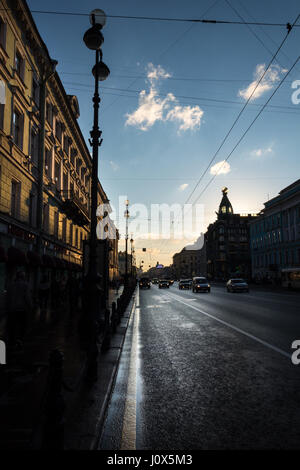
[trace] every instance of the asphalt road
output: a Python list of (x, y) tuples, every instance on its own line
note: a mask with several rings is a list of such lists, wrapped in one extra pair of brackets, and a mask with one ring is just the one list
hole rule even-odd
[(176, 284), (169, 289), (160, 290), (155, 285), (149, 290), (140, 291), (138, 305), (128, 331), (117, 379), (100, 445), (100, 449), (115, 450), (123, 449), (178, 450), (203, 449), (258, 449), (300, 448), (300, 367), (291, 363), (291, 344), (296, 339), (300, 339), (300, 293), (272, 293), (254, 290), (249, 293), (230, 294), (221, 287), (213, 287), (210, 294), (179, 291)]

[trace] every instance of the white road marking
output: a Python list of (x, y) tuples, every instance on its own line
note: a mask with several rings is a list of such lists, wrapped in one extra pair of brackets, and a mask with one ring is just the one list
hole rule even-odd
[(233, 325), (232, 324), (220, 319), (217, 317), (196, 307), (192, 304), (186, 302), (178, 298), (178, 296), (176, 295), (166, 294), (175, 299), (176, 300), (181, 303), (195, 310), (208, 317), (213, 319), (222, 324), (242, 334), (269, 348), (290, 359), (291, 359), (291, 354), (290, 354), (283, 350), (257, 337)]
[(137, 374), (138, 352), (138, 338), (139, 316), (140, 307), (139, 306), (139, 291), (137, 290), (136, 298), (135, 300), (136, 304), (134, 314), (133, 334), (132, 341), (130, 360), (128, 380), (126, 399), (124, 415), (120, 450), (136, 450), (136, 414), (137, 392)]

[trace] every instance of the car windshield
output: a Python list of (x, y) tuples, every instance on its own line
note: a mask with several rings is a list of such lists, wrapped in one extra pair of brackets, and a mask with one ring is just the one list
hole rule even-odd
[(205, 278), (197, 278), (196, 277), (195, 282), (199, 284), (203, 284), (205, 283), (206, 285), (207, 281)]
[(232, 279), (232, 283), (237, 284), (245, 283), (246, 281), (242, 279)]

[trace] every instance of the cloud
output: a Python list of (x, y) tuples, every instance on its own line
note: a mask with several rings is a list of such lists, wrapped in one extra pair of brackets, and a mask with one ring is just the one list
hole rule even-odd
[(145, 131), (152, 127), (156, 121), (164, 121), (164, 113), (169, 107), (171, 102), (175, 101), (174, 95), (170, 92), (164, 99), (158, 98), (156, 88), (151, 88), (149, 93), (147, 94), (145, 90), (141, 90), (139, 97), (139, 105), (137, 109), (132, 113), (127, 115), (126, 125), (129, 125), (137, 127), (142, 130)]
[(215, 175), (226, 174), (230, 172), (231, 170), (230, 164), (224, 160), (217, 163), (210, 168), (210, 174)]
[(147, 78), (150, 82), (150, 91), (142, 90), (139, 95), (138, 107), (135, 111), (126, 114), (126, 120), (125, 125), (130, 125), (145, 131), (149, 129), (158, 121), (164, 122), (171, 121), (179, 123), (179, 132), (183, 131), (192, 130), (200, 127), (201, 123), (201, 119), (204, 113), (198, 105), (194, 106), (179, 106), (177, 100), (173, 93), (169, 93), (163, 98), (159, 96), (157, 85), (157, 80), (169, 78), (171, 75), (167, 72), (159, 65), (156, 67), (151, 63), (148, 64)]
[(254, 150), (249, 154), (253, 157), (255, 157), (257, 158), (265, 156), (270, 154), (273, 153), (273, 149), (272, 146), (270, 146), (266, 148), (259, 148)]
[(167, 113), (166, 120), (177, 121), (181, 123), (179, 127), (179, 131), (185, 131), (189, 129), (193, 130), (194, 128), (199, 127), (201, 123), (201, 119), (204, 113), (199, 106), (190, 107), (192, 106), (186, 106), (182, 107), (177, 105)]
[(156, 67), (151, 63), (149, 63), (147, 69), (148, 67), (147, 76), (147, 77), (150, 82), (152, 86), (154, 82), (154, 81), (160, 79), (166, 79), (171, 77), (171, 75), (167, 72), (159, 65)]
[(238, 96), (242, 97), (245, 101), (248, 100), (254, 90), (255, 90), (251, 99), (253, 100), (258, 98), (268, 91), (272, 89), (276, 83), (281, 79), (280, 75), (287, 72), (287, 70), (282, 68), (278, 65), (271, 65), (267, 71), (265, 75), (261, 81), (257, 87), (257, 85), (260, 79), (264, 73), (266, 69), (265, 64), (258, 64), (256, 67), (253, 78), (255, 79), (245, 88), (238, 91)]
[(190, 185), (186, 183), (185, 183), (181, 185), (180, 185), (178, 189), (180, 190), (178, 191), (183, 191)]
[(118, 171), (119, 169), (119, 165), (112, 161), (109, 162), (111, 167), (113, 171)]

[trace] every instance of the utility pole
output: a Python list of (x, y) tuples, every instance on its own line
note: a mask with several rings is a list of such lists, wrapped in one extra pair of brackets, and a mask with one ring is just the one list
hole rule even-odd
[(126, 219), (126, 225), (125, 244), (125, 278), (124, 287), (127, 287), (128, 285), (128, 220), (130, 215), (128, 210), (129, 202), (127, 199), (125, 205), (126, 205), (126, 209), (124, 215)]

